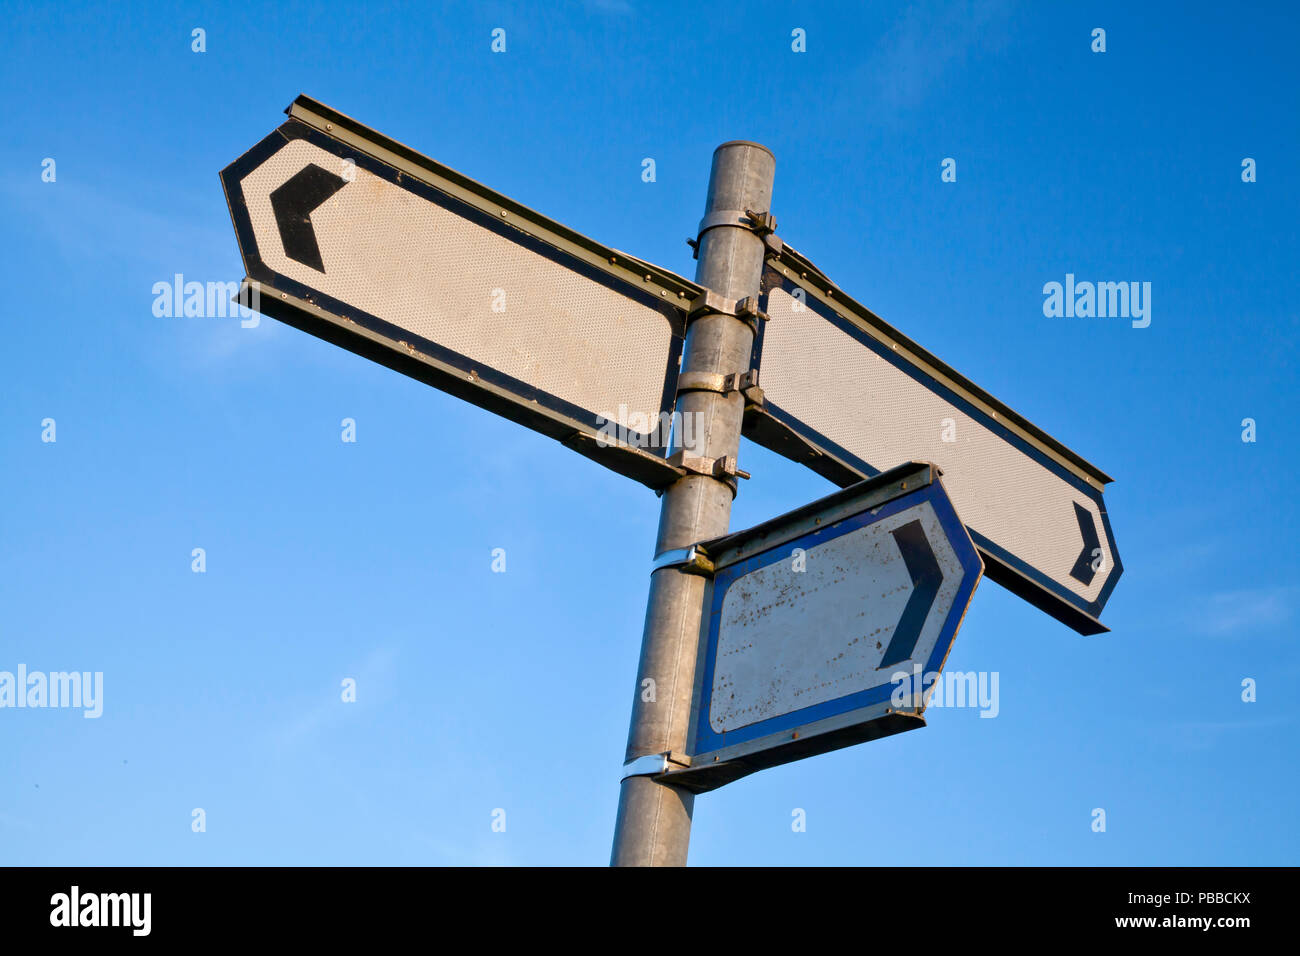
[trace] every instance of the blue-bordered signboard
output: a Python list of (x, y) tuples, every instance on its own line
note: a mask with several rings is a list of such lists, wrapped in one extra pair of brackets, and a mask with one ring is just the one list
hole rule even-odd
[(938, 677), (983, 569), (982, 562), (933, 465), (911, 462), (755, 528), (701, 546), (714, 568), (705, 596), (687, 770), (668, 774), (680, 785), (707, 790), (757, 769), (919, 726), (929, 691)]

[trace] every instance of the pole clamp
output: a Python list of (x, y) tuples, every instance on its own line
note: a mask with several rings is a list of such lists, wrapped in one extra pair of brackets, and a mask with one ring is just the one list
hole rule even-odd
[(645, 755), (623, 763), (620, 780), (625, 780), (630, 777), (640, 775), (657, 776), (675, 770), (684, 769), (690, 767), (690, 757), (679, 752), (669, 751), (664, 753)]
[(763, 401), (763, 393), (758, 384), (758, 369), (751, 369), (742, 373), (734, 373), (686, 372), (679, 375), (677, 383), (677, 394), (694, 391), (710, 391), (724, 396), (736, 391), (742, 392), (748, 404), (761, 406)]
[(717, 314), (735, 317), (749, 325), (754, 334), (758, 335), (758, 323), (768, 319), (768, 315), (759, 308), (759, 299), (752, 295), (739, 300), (730, 299), (710, 290), (706, 290), (694, 300), (691, 310), (687, 316), (687, 324), (696, 319), (706, 315)]
[(769, 255), (779, 256), (783, 248), (782, 240), (775, 235), (777, 224), (776, 218), (768, 211), (759, 212), (749, 209), (743, 210), (716, 210), (703, 217), (699, 224), (695, 238), (686, 240), (693, 252), (693, 258), (698, 259), (699, 247), (704, 233), (711, 229), (723, 226), (734, 226), (748, 229), (763, 241)]
[(769, 315), (760, 309), (758, 296), (748, 296), (736, 303), (736, 316), (745, 320), (756, 330), (758, 321), (768, 321)]
[(761, 237), (776, 232), (777, 222), (774, 216), (768, 211), (759, 212), (746, 208), (745, 215), (749, 221), (749, 227)]
[(776, 234), (777, 220), (769, 211), (757, 212), (746, 208), (746, 215), (750, 222), (750, 228), (763, 241), (765, 248), (765, 255), (779, 257), (783, 250), (783, 242)]
[(750, 478), (751, 474), (738, 468), (736, 456), (723, 456), (713, 459), (688, 454), (684, 449), (675, 453), (668, 458), (669, 464), (679, 467), (689, 473), (725, 480), (729, 479), (733, 486), (736, 478)]
[(699, 546), (693, 545), (689, 547), (669, 550), (657, 555), (652, 563), (652, 572), (665, 568), (676, 568), (685, 573), (692, 573), (707, 577), (713, 575), (715, 568), (713, 562)]

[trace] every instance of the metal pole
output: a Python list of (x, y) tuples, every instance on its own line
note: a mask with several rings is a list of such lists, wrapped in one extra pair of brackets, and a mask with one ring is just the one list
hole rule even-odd
[[(625, 762), (655, 755), (685, 752), (705, 579), (672, 566), (653, 571)], [(772, 153), (758, 144), (738, 141), (723, 144), (715, 150), (698, 249), (697, 282), (728, 300), (758, 296), (764, 257), (764, 241), (745, 223), (746, 210), (769, 212), (775, 163)], [(743, 319), (720, 312), (707, 312), (689, 321), (680, 371), (697, 385), (689, 391), (679, 385), (676, 408), (682, 417), (674, 449), (708, 461), (737, 456), (744, 405), (742, 393), (707, 390), (707, 383), (721, 376), (749, 371), (753, 332)], [(638, 774), (622, 779), (611, 865), (686, 865), (694, 795), (679, 788), (655, 782), (649, 774)], [(728, 532), (733, 486), (723, 477), (690, 473), (676, 481), (663, 495), (655, 557)]]

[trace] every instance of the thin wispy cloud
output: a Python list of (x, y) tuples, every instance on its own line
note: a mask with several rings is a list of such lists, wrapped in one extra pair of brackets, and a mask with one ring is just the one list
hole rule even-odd
[(964, 69), (973, 51), (979, 48), (995, 48), (1003, 44), (1001, 23), (1009, 17), (1010, 4), (1005, 2), (979, 3), (956, 2), (909, 5), (887, 31), (874, 44), (873, 52), (857, 70), (853, 87), (874, 89), (878, 114), (905, 113), (920, 107), (927, 98), (953, 81), (953, 77)]
[(193, 209), (201, 205), (191, 197), (178, 195), (162, 196), (146, 183), (126, 182), (115, 193), (87, 183), (61, 181), (44, 193), (14, 184), (0, 183), (5, 202), (17, 208), (33, 234), (70, 261), (111, 261), (115, 264), (150, 267), (162, 277), (176, 271), (179, 249), (189, 262), (237, 261), (231, 250), (227, 223), (196, 217)]
[[(348, 716), (347, 708), (352, 705), (341, 702), (339, 689), (334, 689), (305, 710), (289, 716), (271, 729), (269, 736), (274, 744), (286, 747), (305, 742), (326, 728), (342, 721)], [(381, 701), (391, 698), (396, 672), (397, 649), (384, 647), (371, 652), (355, 676), (358, 689), (358, 703), (363, 699)]]
[(1192, 628), (1201, 633), (1221, 637), (1248, 637), (1275, 630), (1286, 624), (1293, 616), (1298, 589), (1294, 586), (1276, 586), (1278, 587), (1242, 589), (1217, 592), (1206, 596), (1193, 611), (1190, 622)]
[(1175, 752), (1184, 753), (1204, 752), (1226, 744), (1234, 744), (1258, 735), (1269, 729), (1284, 726), (1293, 722), (1291, 718), (1284, 716), (1250, 719), (1197, 721), (1172, 721), (1153, 724), (1143, 730), (1144, 735), (1154, 739), (1160, 744)]
[(628, 0), (583, 0), (583, 6), (590, 11), (620, 15), (630, 15), (635, 12), (633, 6)]

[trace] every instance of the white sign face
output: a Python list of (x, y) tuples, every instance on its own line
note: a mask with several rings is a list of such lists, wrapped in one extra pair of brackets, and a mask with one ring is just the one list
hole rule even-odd
[(688, 788), (708, 789), (758, 769), (917, 726), (930, 688), (938, 677), (983, 569), (977, 552), (931, 465), (910, 463), (750, 530), (700, 545), (716, 566), (706, 591), (690, 739), (690, 769), (669, 775)]
[(693, 284), (606, 249), (310, 101), (299, 100), (289, 122), (222, 173), (248, 275), (260, 284), (260, 301), (271, 315), (414, 375), (566, 441), (578, 434), (664, 456), (686, 313), (696, 289)]
[(944, 485), (989, 566), (988, 575), (1086, 634), (1106, 629), (1096, 619), (1122, 571), (1101, 492), (1108, 477), (1065, 457), (1052, 441), (985, 396), (947, 377), (948, 369), (909, 348), (912, 343), (856, 318), (850, 303), (836, 292), (830, 301), (785, 275), (767, 294), (759, 363), (766, 415), (859, 474), (868, 476), (907, 460), (929, 460), (942, 468)]
[[(721, 736), (751, 725), (886, 685), (892, 690), (896, 673), (910, 674), (913, 661), (928, 666), (965, 577), (960, 555), (950, 544), (931, 503), (924, 501), (819, 543), (809, 540), (789, 547), (804, 547), (801, 571), (787, 555), (734, 578), (725, 592), (719, 614), (716, 658), (708, 716), (710, 727)], [(921, 608), (912, 618), (905, 616), (910, 602)]]

